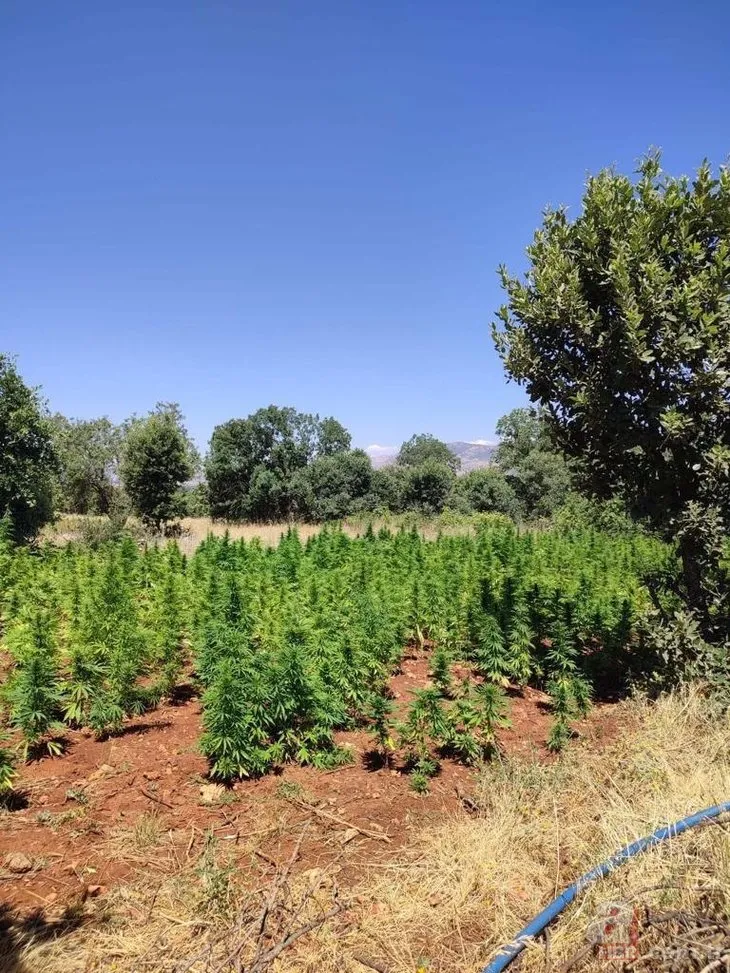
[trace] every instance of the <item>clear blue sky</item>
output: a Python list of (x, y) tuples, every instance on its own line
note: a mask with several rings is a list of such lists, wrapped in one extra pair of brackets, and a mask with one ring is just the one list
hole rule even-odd
[(5, 0), (0, 9), (0, 267), (0, 350), (17, 355), (23, 376), (43, 388), (52, 408), (80, 418), (106, 414), (117, 420), (166, 400), (179, 400), (197, 442), (204, 446), (214, 425), (273, 402), (336, 416), (350, 428), (357, 444), (396, 444), (416, 431), (430, 431), (445, 439), (489, 437), (500, 414), (523, 401), (519, 390), (506, 384), (487, 329), (501, 298), (495, 271), (501, 261), (517, 270), (545, 203), (577, 205), (585, 174), (612, 162), (627, 171), (649, 145), (662, 146), (667, 170), (688, 172), (705, 156), (719, 164), (730, 150), (730, 3), (713, 0), (699, 6), (669, 1), (497, 3), (486, 0), (230, 0), (131, 2), (99, 0)]

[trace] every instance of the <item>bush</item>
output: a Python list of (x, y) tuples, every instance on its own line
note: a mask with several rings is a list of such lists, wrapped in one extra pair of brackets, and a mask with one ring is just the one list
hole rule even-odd
[(474, 470), (457, 479), (449, 497), (449, 506), (463, 512), (494, 512), (501, 513), (516, 519), (520, 512), (520, 504), (513, 488), (500, 470), (488, 467)]
[(294, 506), (299, 516), (304, 519), (317, 522), (344, 519), (370, 491), (373, 473), (369, 457), (360, 449), (319, 457), (293, 477), (291, 489)]
[(203, 483), (199, 483), (187, 489), (183, 488), (180, 493), (178, 500), (181, 516), (193, 518), (204, 517), (209, 517), (211, 512), (207, 484)]
[(446, 465), (434, 460), (428, 460), (417, 466), (407, 467), (405, 471), (403, 495), (403, 502), (404, 508), (421, 512), (425, 514), (437, 514), (444, 510), (456, 478), (452, 470)]

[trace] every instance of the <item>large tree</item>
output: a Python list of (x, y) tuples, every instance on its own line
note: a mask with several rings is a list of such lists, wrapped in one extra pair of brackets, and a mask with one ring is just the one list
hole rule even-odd
[(0, 354), (0, 517), (9, 519), (13, 539), (20, 542), (32, 539), (43, 525), (52, 519), (52, 479), (57, 467), (57, 459), (53, 446), (50, 424), (38, 392), (24, 383), (11, 359)]
[(504, 514), (517, 519), (522, 512), (520, 503), (514, 489), (501, 470), (494, 467), (482, 467), (473, 470), (458, 478), (455, 482), (448, 500), (448, 505), (459, 511), (484, 513), (491, 512)]
[(292, 490), (292, 482), (296, 473), (320, 456), (334, 456), (350, 447), (350, 435), (337, 420), (299, 412), (292, 408), (272, 406), (260, 409), (245, 419), (234, 419), (216, 427), (213, 432), (206, 467), (211, 512), (214, 517), (233, 520), (249, 519), (270, 521), (291, 516), (297, 512)]
[(501, 440), (493, 456), (493, 461), (509, 483), (518, 499), (520, 515), (528, 519), (550, 517), (565, 501), (566, 496), (571, 487), (571, 477), (564, 456), (554, 447), (542, 409), (517, 408), (509, 412), (498, 421), (496, 430)]
[(348, 450), (331, 455), (320, 456), (292, 478), (291, 491), (298, 516), (316, 522), (342, 519), (352, 512), (371, 491), (373, 471), (369, 456), (363, 450)]
[(636, 181), (609, 169), (588, 180), (580, 214), (572, 221), (564, 209), (549, 210), (528, 251), (530, 266), (523, 280), (500, 269), (508, 299), (493, 333), (509, 375), (525, 385), (532, 400), (545, 408), (555, 442), (573, 460), (582, 486), (596, 497), (620, 497), (633, 513), (677, 540), (683, 567), (681, 595), (698, 617), (705, 638), (717, 642), (728, 638), (730, 616), (725, 554), (730, 513), (730, 170), (722, 167), (716, 176), (705, 162), (693, 180), (663, 175), (657, 154), (643, 160)]
[(106, 417), (90, 420), (71, 420), (57, 413), (52, 419), (54, 443), (59, 459), (59, 468), (56, 484), (55, 504), (57, 509), (80, 514), (105, 514), (109, 512), (118, 483), (118, 471), (123, 438), (123, 431)]
[(461, 459), (448, 449), (448, 445), (431, 434), (416, 434), (402, 444), (396, 459), (397, 465), (408, 467), (418, 466), (423, 463), (432, 461), (443, 464), (456, 473), (461, 468)]
[(410, 509), (428, 515), (442, 513), (456, 480), (456, 474), (449, 466), (435, 459), (428, 459), (418, 465), (408, 466), (404, 471), (404, 480), (402, 502), (405, 509)]
[(181, 514), (182, 506), (180, 491), (182, 484), (194, 475), (198, 461), (197, 453), (186, 431), (179, 407), (173, 403), (160, 403), (146, 418), (134, 418), (129, 422), (122, 453), (121, 478), (135, 511), (147, 525), (158, 529)]

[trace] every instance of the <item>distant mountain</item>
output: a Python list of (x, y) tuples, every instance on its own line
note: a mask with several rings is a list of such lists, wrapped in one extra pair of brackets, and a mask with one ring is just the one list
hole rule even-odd
[[(455, 441), (447, 444), (450, 450), (461, 459), (461, 471), (465, 472), (489, 465), (491, 461), (491, 456), (496, 446), (496, 442), (485, 440), (475, 440), (473, 441)], [(369, 455), (374, 468), (380, 468), (390, 465), (395, 462), (399, 449), (395, 446), (383, 446), (374, 444), (365, 448), (365, 452)]]
[(492, 455), (498, 443), (485, 440), (476, 440), (474, 441), (461, 441), (451, 442), (447, 444), (452, 453), (461, 458), (461, 472), (467, 472), (490, 465)]
[(365, 452), (367, 453), (371, 460), (373, 467), (377, 469), (394, 463), (400, 447), (392, 446), (383, 446), (374, 444), (365, 448)]

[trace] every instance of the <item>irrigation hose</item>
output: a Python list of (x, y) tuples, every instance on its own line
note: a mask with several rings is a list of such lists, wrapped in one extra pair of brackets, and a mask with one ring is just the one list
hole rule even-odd
[(577, 896), (587, 885), (603, 877), (633, 857), (664, 841), (674, 837), (696, 826), (730, 811), (730, 800), (698, 812), (675, 823), (658, 829), (648, 836), (634, 841), (583, 875), (568, 887), (519, 932), (511, 942), (502, 946), (496, 956), (483, 968), (482, 973), (500, 973), (517, 957), (533, 938), (540, 934)]

